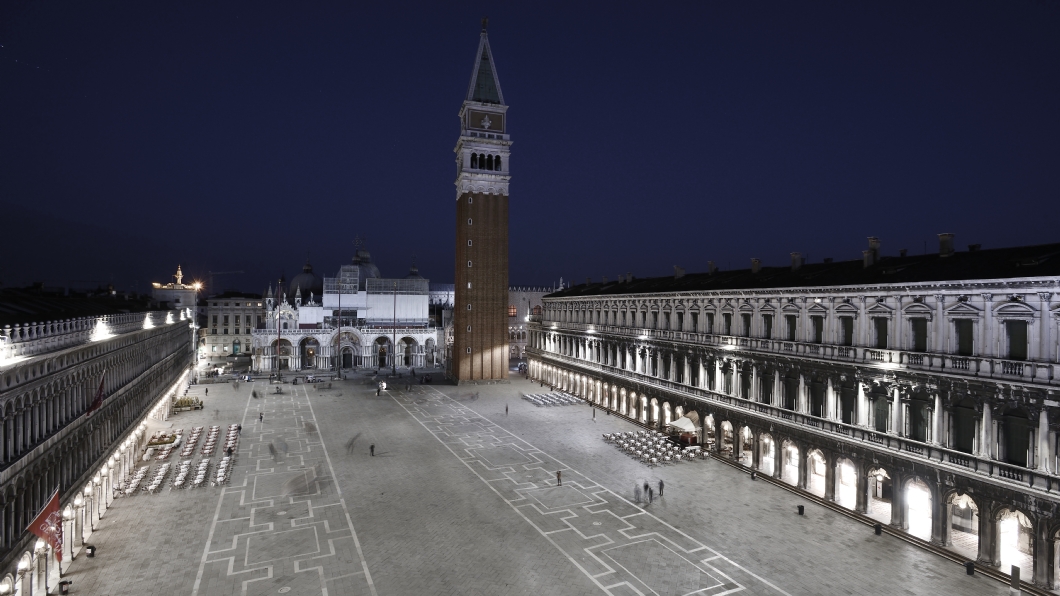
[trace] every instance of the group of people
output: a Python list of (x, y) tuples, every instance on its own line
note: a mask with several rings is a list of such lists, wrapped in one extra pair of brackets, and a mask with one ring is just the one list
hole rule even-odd
[[(645, 481), (643, 487), (644, 500), (649, 504), (653, 503), (654, 492), (649, 482)], [(634, 489), (634, 496), (636, 504), (641, 502), (641, 487), (635, 484)], [(658, 482), (658, 491), (660, 499), (663, 495), (664, 487), (664, 483), (661, 478)]]

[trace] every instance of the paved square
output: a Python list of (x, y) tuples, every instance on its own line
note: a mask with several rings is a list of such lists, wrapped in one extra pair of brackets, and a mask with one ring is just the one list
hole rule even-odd
[[(1003, 595), (1008, 588), (984, 577), (963, 575), (963, 568), (811, 504), (804, 517), (793, 514), (798, 497), (710, 459), (650, 470), (601, 440), (601, 433), (633, 429), (627, 422), (598, 413), (594, 422), (589, 407), (537, 408), (518, 396), (538, 388), (523, 379), (474, 391), (443, 385), (418, 385), (377, 395), (360, 375), (326, 390), (284, 384), (279, 394), (268, 384), (209, 385), (205, 410), (178, 414), (165, 427), (243, 424), (235, 466), (227, 484), (138, 494), (115, 501), (88, 541), (100, 549), (93, 560), (79, 554), (66, 574), (74, 593), (120, 595), (156, 591), (191, 595), (340, 594), (392, 595), (453, 594), (771, 594), (856, 595), (922, 594)], [(633, 503), (633, 486), (666, 481), (666, 496), (649, 505)], [(556, 471), (562, 471), (562, 487), (556, 485)], [(253, 388), (265, 397), (251, 398)]]

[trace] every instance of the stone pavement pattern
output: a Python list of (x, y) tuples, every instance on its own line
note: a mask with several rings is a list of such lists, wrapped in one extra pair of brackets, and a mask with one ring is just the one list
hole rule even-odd
[[(517, 396), (538, 387), (523, 381), (471, 390), (448, 386), (393, 387), (381, 396), (359, 379), (335, 383), (333, 390), (284, 384), (282, 394), (252, 400), (249, 386), (212, 385), (206, 410), (172, 417), (174, 427), (243, 422), (236, 467), (227, 486), (169, 491), (117, 500), (90, 541), (100, 549), (94, 560), (79, 554), (68, 573), (73, 593), (116, 595), (158, 591), (169, 594), (611, 594), (1007, 594), (1005, 586), (981, 576), (966, 577), (961, 567), (890, 537), (875, 537), (865, 526), (812, 504), (803, 518), (793, 514), (798, 497), (711, 460), (650, 470), (600, 440), (601, 433), (634, 428), (627, 422), (598, 413), (594, 424), (588, 407), (538, 408)], [(666, 496), (647, 507), (631, 503), (633, 484), (666, 481)], [(563, 470), (563, 487), (556, 487), (555, 470)]]

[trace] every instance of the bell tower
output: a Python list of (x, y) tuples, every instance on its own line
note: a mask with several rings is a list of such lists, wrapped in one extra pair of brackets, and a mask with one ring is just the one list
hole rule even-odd
[(449, 373), (458, 383), (508, 379), (509, 348), (508, 335), (508, 193), (510, 175), (510, 138), (508, 134), (505, 104), (486, 31), (487, 19), (484, 20), (467, 94), (459, 113), (461, 132), (455, 148), (457, 170), (456, 185), (456, 216), (454, 340)]

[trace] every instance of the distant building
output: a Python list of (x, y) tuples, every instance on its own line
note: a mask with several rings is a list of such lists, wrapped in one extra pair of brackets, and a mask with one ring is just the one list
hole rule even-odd
[(431, 322), (429, 311), (429, 281), (421, 276), (414, 265), (404, 278), (382, 278), (368, 251), (360, 247), (350, 265), (342, 265), (336, 277), (322, 279), (312, 273), (312, 267), (307, 263), (302, 273), (273, 291), (271, 287), (264, 293), (264, 322), (253, 331), (253, 369), (264, 372), (275, 370), (304, 370), (333, 371), (358, 368), (417, 367), (438, 363), (441, 356), (437, 351), (439, 327)]
[(206, 324), (203, 328), (199, 345), (199, 359), (207, 361), (212, 364), (223, 364), (237, 358), (245, 358), (245, 362), (233, 364), (249, 366), (253, 330), (264, 325), (265, 310), (263, 296), (232, 291), (206, 298)]
[[(509, 359), (524, 359), (527, 343), (527, 330), (531, 315), (540, 315), (543, 307), (543, 297), (548, 294), (557, 290), (558, 288), (509, 286), (506, 312), (508, 324), (507, 328), (509, 339)], [(455, 297), (454, 284), (439, 284), (431, 283), (430, 288), (430, 305), (432, 316), (440, 327), (445, 330), (446, 345), (451, 344), (453, 333), (453, 305)]]
[(183, 283), (183, 274), (179, 265), (173, 277), (177, 281), (164, 284), (156, 282), (152, 283), (152, 298), (164, 308), (177, 310), (189, 308), (195, 309), (197, 294), (201, 288), (201, 284), (197, 283), (187, 284)]

